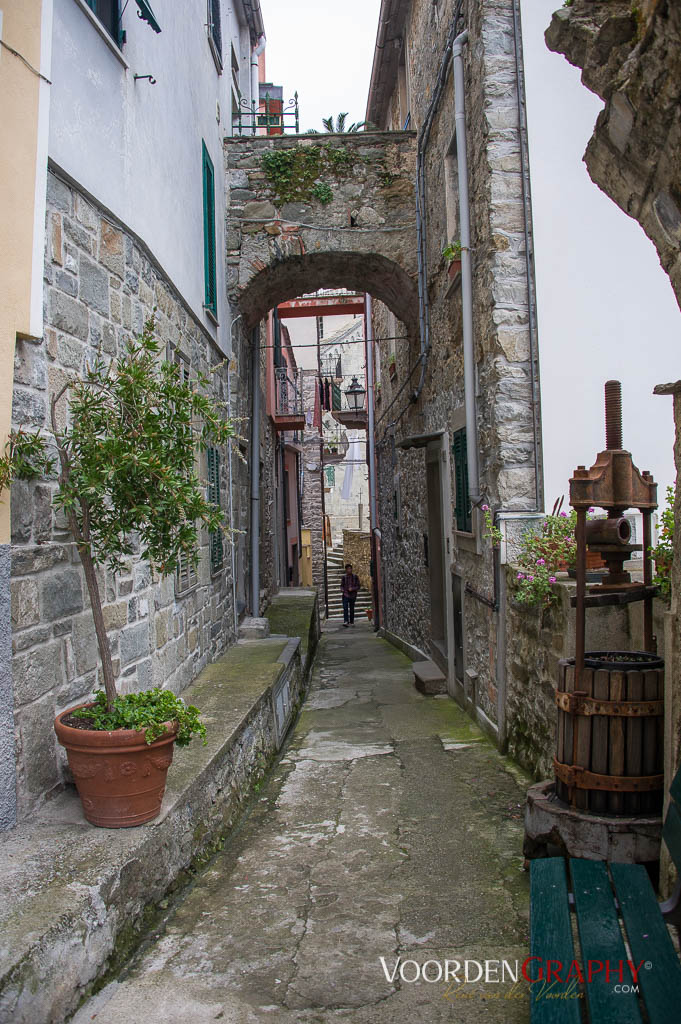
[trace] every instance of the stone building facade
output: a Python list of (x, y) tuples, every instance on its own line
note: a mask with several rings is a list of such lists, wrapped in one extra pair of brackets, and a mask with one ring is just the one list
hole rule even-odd
[[(260, 521), (251, 523), (249, 448), (253, 338), (226, 295), (223, 139), (232, 133), (232, 100), (259, 98), (257, 65), (264, 76), (263, 25), (259, 2), (213, 4), (209, 19), (193, 5), (170, 5), (157, 24), (139, 17), (134, 3), (113, 15), (107, 6), (57, 0), (32, 7), (31, 38), (21, 33), (28, 5), (10, 3), (6, 10), (2, 36), (22, 44), (32, 63), (11, 59), (28, 74), (40, 68), (41, 96), (49, 89), (49, 105), (36, 106), (35, 136), (27, 150), (37, 156), (31, 179), (32, 209), (22, 211), (37, 275), (21, 260), (22, 288), (31, 300), (31, 317), (0, 314), (3, 348), (3, 449), (10, 424), (49, 431), (49, 399), (98, 356), (111, 361), (154, 311), (165, 357), (179, 362), (188, 376), (210, 373), (214, 399), (239, 420), (240, 439), (219, 453), (219, 498), (226, 524), (221, 551), (204, 532), (196, 573), (186, 564), (174, 578), (153, 579), (145, 562), (133, 554), (117, 579), (100, 569), (100, 582), (117, 683), (122, 693), (159, 684), (180, 693), (200, 670), (234, 640), (249, 599), (249, 539), (260, 531), (260, 611), (273, 592), (272, 505), (273, 436), (265, 417), (260, 418)], [(11, 558), (10, 602), (0, 605), (0, 828), (9, 828), (50, 797), (68, 778), (53, 731), (54, 714), (87, 697), (99, 682), (97, 647), (80, 562), (62, 516), (53, 509), (56, 478), (15, 483), (2, 501), (0, 577)], [(260, 408), (265, 409), (264, 329), (260, 328)], [(11, 72), (7, 94), (12, 109), (23, 83)], [(7, 189), (1, 196), (3, 224), (15, 199)], [(28, 172), (21, 161), (12, 162), (11, 177)], [(158, 79), (133, 73), (151, 67)], [(205, 453), (198, 474), (207, 478)], [(11, 538), (2, 532), (11, 523)]]
[[(155, 309), (158, 338), (165, 342), (167, 359), (182, 361), (190, 374), (210, 374), (216, 402), (230, 403), (235, 417), (248, 416), (248, 353), (242, 350), (232, 373), (218, 349), (162, 272), (145, 246), (93, 200), (52, 172), (48, 175), (44, 334), (40, 340), (18, 340), (15, 355), (13, 417), (14, 427), (47, 428), (50, 399), (72, 375), (79, 376), (99, 354), (106, 360), (117, 358), (126, 340), (138, 332)], [(98, 684), (98, 651), (80, 561), (62, 516), (53, 507), (55, 481), (15, 482), (11, 490), (13, 672), (18, 765), (17, 786), (19, 814), (23, 814), (63, 781), (52, 721), (58, 712), (86, 697)], [(235, 639), (239, 599), (232, 585), (231, 542), (225, 533), (221, 565), (211, 565), (208, 534), (203, 530), (200, 562), (196, 574), (153, 579), (146, 563), (132, 556), (120, 576), (100, 569), (105, 619), (112, 648), (117, 685), (122, 693), (162, 685), (181, 693), (203, 666)], [(235, 442), (231, 460), (232, 524), (237, 531), (248, 530), (248, 469), (237, 455)], [(229, 517), (230, 453), (224, 450), (220, 462), (220, 499)]]
[[(367, 116), (383, 130), (408, 124), (417, 134), (418, 175), (422, 183), (421, 219), (422, 255), (420, 339), (400, 323), (396, 309), (376, 302), (373, 328), (382, 390), (376, 408), (383, 600), (382, 625), (438, 662), (448, 680), (448, 689), (502, 742), (506, 667), (504, 583), (479, 509), (486, 504), (498, 521), (507, 513), (532, 513), (543, 509), (538, 365), (535, 328), (532, 229), (523, 98), (522, 49), (517, 7), (513, 0), (486, 0), (472, 5), (388, 0), (382, 4)], [(452, 42), (460, 37), (470, 213), (472, 355), (470, 399), (475, 416), (466, 415), (464, 316), (465, 294), (461, 274), (449, 269), (442, 250), (463, 238), (458, 167), (463, 166), (460, 140), (456, 138)], [(470, 434), (476, 434), (478, 494), (471, 493)]]

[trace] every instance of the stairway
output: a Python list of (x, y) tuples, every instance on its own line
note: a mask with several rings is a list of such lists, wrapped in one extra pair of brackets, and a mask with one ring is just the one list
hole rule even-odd
[[(340, 586), (342, 576), (344, 572), (344, 556), (342, 547), (335, 547), (327, 550), (327, 570), (329, 605), (329, 619), (343, 619), (342, 596)], [(355, 620), (366, 620), (366, 609), (372, 607), (372, 600), (371, 595), (365, 588), (360, 588), (355, 603)]]

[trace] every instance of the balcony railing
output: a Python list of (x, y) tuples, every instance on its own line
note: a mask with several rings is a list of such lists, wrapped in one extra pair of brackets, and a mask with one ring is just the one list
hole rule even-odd
[(286, 104), (279, 98), (271, 97), (268, 92), (260, 102), (257, 109), (255, 100), (251, 105), (242, 97), (237, 110), (232, 111), (233, 134), (237, 136), (252, 135), (267, 135), (300, 134), (298, 92)]
[(326, 378), (339, 379), (343, 377), (342, 368), (342, 359), (340, 354), (321, 358), (321, 376)]
[(287, 367), (276, 367), (275, 371), (276, 387), (276, 413), (282, 415), (302, 415), (303, 411), (302, 378), (302, 372), (298, 369), (293, 370)]

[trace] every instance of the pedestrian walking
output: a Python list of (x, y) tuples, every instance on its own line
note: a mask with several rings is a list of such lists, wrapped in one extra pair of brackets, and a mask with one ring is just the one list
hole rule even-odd
[(344, 575), (341, 578), (341, 588), (343, 604), (344, 626), (346, 628), (350, 625), (354, 625), (354, 612), (355, 602), (360, 586), (360, 581), (357, 575), (352, 572), (352, 563), (346, 563)]

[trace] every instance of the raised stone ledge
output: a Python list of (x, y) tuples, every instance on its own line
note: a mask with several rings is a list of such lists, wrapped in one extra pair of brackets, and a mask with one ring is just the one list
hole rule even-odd
[(0, 954), (0, 1020), (21, 1024), (65, 1021), (102, 976), (116, 968), (119, 956), (130, 952), (156, 914), (165, 894), (189, 878), (194, 867), (212, 854), (236, 820), (253, 787), (276, 754), (277, 742), (272, 693), (281, 676), (288, 672), (293, 704), (301, 703), (318, 636), (318, 614), (314, 591), (294, 598), (298, 620), (304, 603), (307, 617), (304, 641), (281, 636), (233, 646), (222, 658), (205, 668), (183, 696), (201, 708), (209, 733), (206, 747), (195, 741), (187, 748), (176, 750), (161, 813), (158, 819), (136, 828), (116, 830), (94, 828), (85, 822), (75, 791), (65, 792), (45, 806), (39, 815), (0, 837), (0, 848), (4, 868), (0, 884), (0, 930), (4, 939)]

